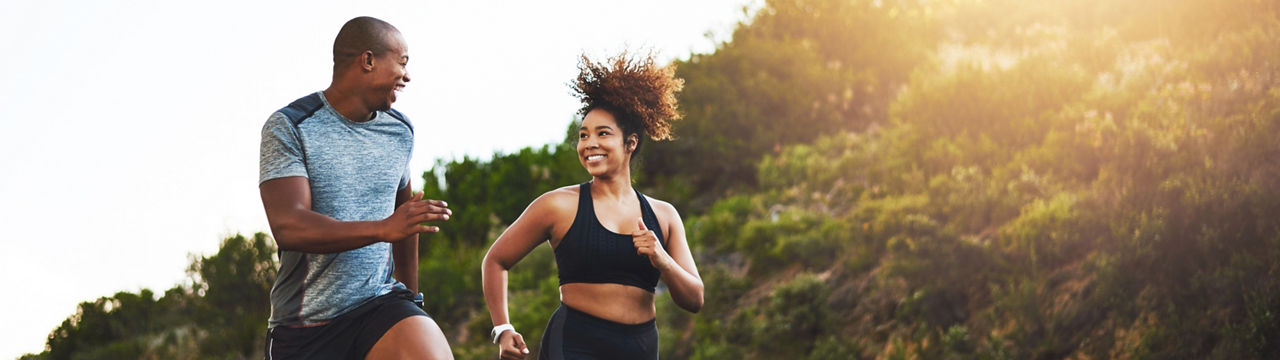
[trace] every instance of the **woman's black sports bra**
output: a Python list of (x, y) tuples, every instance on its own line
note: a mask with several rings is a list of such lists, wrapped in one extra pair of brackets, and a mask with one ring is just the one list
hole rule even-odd
[[(636, 253), (632, 235), (628, 234), (619, 234), (605, 228), (599, 221), (595, 213), (590, 188), (590, 181), (580, 185), (580, 194), (576, 217), (571, 227), (554, 250), (557, 265), (560, 284), (575, 283), (613, 283), (638, 287), (654, 293), (660, 275), (659, 271), (653, 267), (647, 257)], [(665, 248), (666, 244), (660, 225), (653, 210), (643, 194), (636, 190), (641, 207), (641, 215), (646, 228), (654, 232), (660, 244)]]

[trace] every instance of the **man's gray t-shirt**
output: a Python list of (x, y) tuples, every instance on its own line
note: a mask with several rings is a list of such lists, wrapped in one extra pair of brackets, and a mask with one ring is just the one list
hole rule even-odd
[[(396, 192), (408, 185), (408, 165), (413, 145), (412, 127), (406, 118), (379, 111), (374, 119), (364, 122), (354, 122), (341, 115), (330, 105), (320, 91), (294, 103), (269, 117), (262, 130), (259, 183), (278, 178), (297, 176), (307, 177), (310, 186), (312, 210), (340, 221), (368, 221), (385, 219), (394, 212)], [(314, 254), (282, 250), (280, 268), (271, 292), (272, 310), (268, 327), (321, 324), (351, 310), (378, 296), (389, 293), (394, 287), (405, 288), (392, 277), (394, 267), (390, 243), (380, 242), (360, 248), (332, 254)], [(310, 103), (306, 106), (299, 112), (299, 103)]]

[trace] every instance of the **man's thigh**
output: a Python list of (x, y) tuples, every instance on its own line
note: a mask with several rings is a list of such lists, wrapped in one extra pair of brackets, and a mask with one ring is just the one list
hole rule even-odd
[(399, 321), (383, 334), (367, 354), (366, 359), (454, 359), (442, 330), (429, 316), (409, 316)]

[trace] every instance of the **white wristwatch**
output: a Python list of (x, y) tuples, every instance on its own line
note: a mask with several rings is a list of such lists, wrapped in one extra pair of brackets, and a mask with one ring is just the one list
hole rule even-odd
[(491, 331), (492, 342), (497, 345), (500, 335), (505, 331), (510, 330), (514, 333), (514, 325), (507, 323), (509, 324), (503, 324), (495, 326)]

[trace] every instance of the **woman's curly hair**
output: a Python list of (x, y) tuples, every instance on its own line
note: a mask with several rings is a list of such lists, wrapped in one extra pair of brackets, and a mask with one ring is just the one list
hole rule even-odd
[[(674, 77), (675, 65), (661, 66), (656, 65), (652, 53), (636, 58), (625, 51), (602, 62), (594, 62), (585, 55), (581, 56), (578, 67), (580, 72), (572, 85), (575, 96), (581, 100), (583, 105), (578, 114), (584, 116), (593, 109), (602, 109), (610, 112), (617, 120), (624, 136), (636, 133), (647, 135), (655, 141), (673, 139), (670, 122), (680, 119), (681, 115), (677, 110), (676, 93), (683, 88), (684, 80)], [(639, 142), (634, 152), (639, 152)]]

